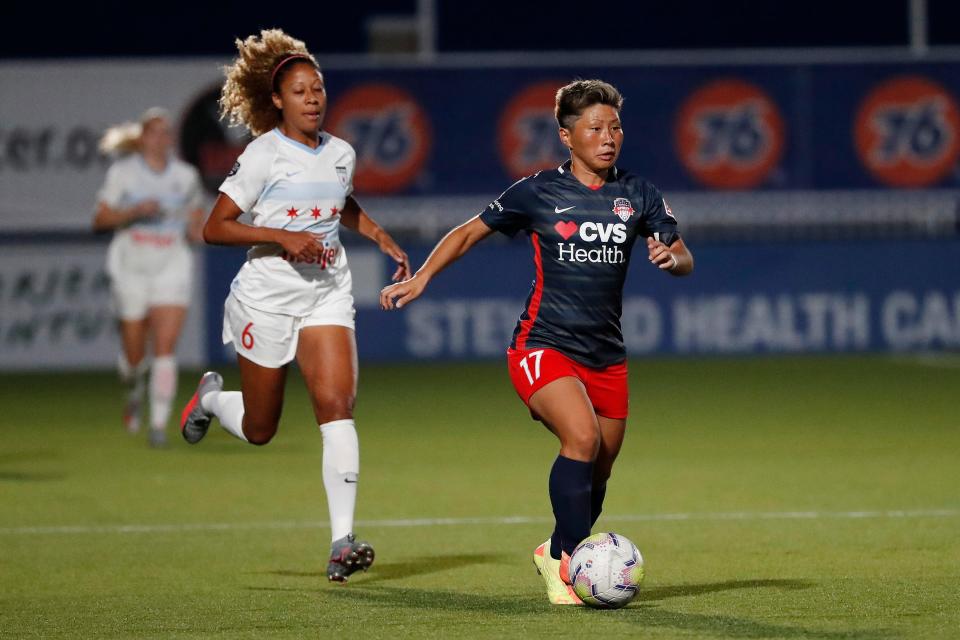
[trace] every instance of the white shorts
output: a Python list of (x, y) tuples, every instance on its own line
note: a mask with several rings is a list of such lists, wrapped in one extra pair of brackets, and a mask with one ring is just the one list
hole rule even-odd
[(186, 307), (190, 305), (193, 279), (193, 258), (189, 252), (183, 252), (174, 260), (167, 261), (160, 270), (153, 273), (146, 273), (130, 270), (116, 269), (111, 275), (111, 292), (115, 312), (121, 320), (133, 321), (145, 318), (150, 308), (160, 306), (175, 306)]
[(231, 293), (225, 302), (222, 338), (224, 344), (232, 343), (238, 354), (259, 365), (271, 368), (280, 368), (295, 359), (300, 330), (309, 326), (337, 325), (355, 329), (353, 298), (350, 291), (336, 291), (309, 315), (299, 316), (271, 313), (250, 307), (239, 300)]

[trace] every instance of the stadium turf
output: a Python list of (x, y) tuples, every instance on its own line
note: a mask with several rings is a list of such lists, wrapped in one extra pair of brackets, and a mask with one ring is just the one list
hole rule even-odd
[[(0, 383), (0, 637), (227, 638), (811, 638), (824, 639), (960, 638), (960, 360), (866, 357), (633, 361), (630, 431), (597, 530), (615, 530), (635, 540), (646, 558), (647, 578), (638, 600), (622, 611), (549, 607), (529, 557), (551, 530), (545, 478), (557, 448), (551, 436), (528, 418), (499, 363), (416, 366), (363, 365), (357, 417), (363, 453), (357, 531), (375, 545), (375, 566), (345, 586), (328, 584), (323, 570), (329, 541), (320, 472), (321, 443), (298, 375), (288, 381), (286, 408), (278, 438), (263, 449), (241, 444), (216, 428), (200, 445), (187, 446), (171, 428), (171, 447), (160, 452), (120, 430), (120, 390), (110, 374), (3, 374)], [(181, 376), (180, 401), (191, 394), (196, 375)], [(227, 385), (236, 385), (236, 371), (226, 370)]]

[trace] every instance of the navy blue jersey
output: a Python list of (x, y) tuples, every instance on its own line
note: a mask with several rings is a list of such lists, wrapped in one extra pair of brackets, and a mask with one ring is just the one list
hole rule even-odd
[(538, 347), (556, 349), (581, 364), (600, 369), (624, 361), (626, 356), (620, 323), (623, 287), (634, 243), (638, 237), (654, 236), (669, 245), (677, 238), (677, 223), (658, 189), (649, 182), (629, 173), (611, 169), (607, 182), (595, 190), (584, 185), (571, 173), (569, 161), (555, 170), (544, 171), (516, 182), (480, 214), (480, 219), (491, 228), (511, 236), (523, 230), (530, 238), (536, 272), (525, 306), (513, 335), (511, 346), (520, 350)]

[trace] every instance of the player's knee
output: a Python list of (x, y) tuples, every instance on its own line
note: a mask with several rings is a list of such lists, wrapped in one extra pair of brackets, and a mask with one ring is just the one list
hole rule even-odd
[(250, 444), (261, 446), (268, 444), (277, 432), (277, 424), (268, 422), (260, 423), (245, 420), (243, 427), (244, 434)]
[(577, 459), (584, 459), (595, 460), (598, 454), (600, 445), (600, 434), (593, 430), (585, 429), (574, 433), (567, 439), (566, 446), (576, 455)]
[(337, 420), (348, 419), (352, 419), (355, 401), (355, 397), (351, 394), (336, 394), (322, 393), (314, 398), (315, 413), (318, 424), (325, 424)]
[(249, 443), (254, 445), (261, 446), (268, 444), (276, 433), (262, 432), (255, 432), (253, 433), (245, 433), (246, 436)]

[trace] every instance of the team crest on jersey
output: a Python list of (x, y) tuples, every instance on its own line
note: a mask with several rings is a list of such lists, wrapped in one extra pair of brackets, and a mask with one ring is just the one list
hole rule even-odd
[(624, 198), (616, 198), (613, 203), (613, 207), (612, 211), (625, 223), (635, 211), (628, 199)]
[(347, 186), (348, 175), (346, 166), (336, 166), (336, 171), (339, 181), (343, 187)]
[(230, 171), (228, 172), (227, 177), (231, 177), (235, 175), (236, 175), (239, 170), (240, 166), (240, 162), (238, 161), (234, 163), (234, 164)]

